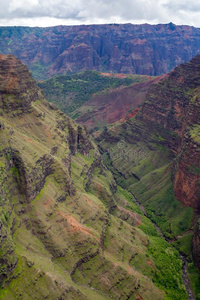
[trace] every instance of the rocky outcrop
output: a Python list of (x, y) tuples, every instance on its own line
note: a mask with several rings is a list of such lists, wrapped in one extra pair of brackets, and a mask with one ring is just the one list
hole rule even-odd
[(87, 131), (87, 128), (85, 127), (78, 126), (77, 148), (78, 152), (86, 156), (88, 156), (91, 149), (95, 149), (94, 148), (89, 138), (89, 135)]
[(86, 127), (80, 126), (76, 127), (72, 126), (72, 123), (67, 121), (64, 116), (59, 122), (57, 121), (58, 126), (62, 129), (66, 128), (67, 126), (68, 133), (66, 136), (66, 141), (69, 145), (70, 153), (70, 155), (75, 155), (78, 153), (80, 153), (88, 157), (90, 150), (94, 148), (89, 138), (89, 135), (87, 131)]
[[(0, 223), (0, 243), (1, 247), (0, 260), (0, 285), (3, 281), (3, 280), (11, 276), (17, 264), (17, 262), (18, 260), (14, 250), (14, 245), (12, 241), (12, 239), (5, 225), (3, 224), (4, 220), (1, 220)], [(2, 218), (5, 216), (1, 216)]]
[(27, 200), (33, 200), (41, 190), (44, 186), (46, 177), (54, 173), (55, 169), (53, 163), (54, 165), (54, 161), (51, 156), (46, 154), (36, 161), (35, 166), (31, 167), (33, 168), (28, 167), (21, 157), (19, 152), (17, 150), (11, 149), (6, 151), (8, 155), (9, 153), (10, 159), (10, 166), (15, 168), (17, 174), (16, 179), (20, 193), (24, 194)]
[(6, 54), (13, 54), (29, 66), (36, 78), (40, 79), (57, 74), (87, 70), (93, 70), (123, 73), (131, 73), (151, 75), (159, 75), (168, 72), (181, 63), (188, 61), (197, 54), (199, 53), (200, 39), (200, 29), (188, 26), (177, 26), (170, 23), (168, 24), (150, 25), (146, 24), (142, 25), (122, 24), (96, 25), (66, 26), (60, 26), (47, 28), (5, 27), (0, 27), (0, 35), (4, 37), (0, 42), (0, 52)]
[[(92, 181), (94, 174), (95, 168), (99, 168), (101, 171), (102, 173), (103, 171), (103, 165), (101, 159), (100, 155), (99, 157), (98, 155), (86, 172), (86, 179), (85, 190), (88, 191), (92, 182)], [(83, 171), (81, 172), (84, 172), (84, 168)]]
[(2, 54), (0, 57), (0, 109), (8, 113), (15, 114), (20, 114), (30, 112), (31, 106), (31, 102), (44, 99), (43, 93), (38, 87), (35, 82), (32, 78), (30, 73), (25, 65), (21, 64), (21, 62), (11, 55), (3, 56)]

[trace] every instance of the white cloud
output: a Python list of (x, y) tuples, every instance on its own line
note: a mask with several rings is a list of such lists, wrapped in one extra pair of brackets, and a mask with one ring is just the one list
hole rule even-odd
[(23, 7), (23, 11), (29, 12), (33, 9), (38, 6), (39, 3), (38, 0), (11, 0), (8, 7), (8, 10), (10, 13), (15, 12), (18, 10), (21, 10)]
[(186, 24), (200, 27), (200, 3), (193, 0), (109, 0), (111, 1), (103, 0), (48, 0), (0, 0), (0, 4), (1, 8), (0, 13), (0, 25), (4, 26), (9, 25), (47, 26), (59, 25), (61, 24), (65, 25), (101, 23), (148, 23), (152, 24), (173, 22), (177, 24)]

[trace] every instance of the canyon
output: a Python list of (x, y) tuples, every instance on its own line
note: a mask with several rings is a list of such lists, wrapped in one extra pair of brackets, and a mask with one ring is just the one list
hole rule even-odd
[[(116, 82), (116, 75), (103, 72), (56, 77), (38, 84), (44, 88), (45, 95), (38, 86), (27, 67), (12, 55), (0, 55), (0, 172), (1, 190), (0, 207), (1, 212), (0, 227), (0, 299), (13, 299), (17, 297), (33, 299), (47, 298), (52, 299), (150, 299), (187, 299), (187, 293), (183, 285), (182, 266), (179, 253), (183, 256), (188, 265), (188, 277), (194, 294), (191, 299), (199, 297), (200, 245), (200, 232), (199, 228), (200, 212), (200, 95), (200, 55), (195, 56), (190, 62), (182, 64), (166, 75), (156, 77), (127, 75), (117, 74), (121, 79)], [(54, 103), (45, 101), (46, 92), (51, 85), (51, 95), (56, 95), (58, 89), (76, 78), (83, 86), (89, 83), (84, 78), (92, 76), (103, 83), (96, 92), (78, 102), (75, 96), (76, 92), (67, 91), (67, 98), (74, 106), (67, 113), (73, 117), (75, 121), (57, 108), (55, 104), (65, 111), (65, 98), (54, 97)], [(168, 24), (169, 31), (176, 31), (172, 24)], [(161, 229), (162, 236), (154, 227)], [(25, 28), (20, 28), (19, 36)], [(64, 71), (56, 69), (56, 74)], [(106, 75), (110, 81), (107, 86)], [(137, 204), (145, 210), (144, 214)], [(161, 30), (163, 25), (157, 25)]]
[(106, 165), (96, 145), (90, 138), (85, 128), (76, 123), (62, 112), (53, 104), (47, 102), (42, 91), (36, 84), (26, 66), (11, 55), (0, 55), (0, 192), (0, 299), (77, 299), (139, 299), (188, 299), (182, 277), (182, 264), (177, 250), (160, 236), (149, 219), (141, 211), (135, 203), (132, 195), (118, 184)]
[[(106, 156), (106, 161), (110, 163), (110, 168), (120, 184), (134, 194), (147, 210), (147, 213), (150, 217), (161, 229), (168, 238), (178, 242), (180, 246), (183, 233), (186, 232), (196, 265), (200, 270), (199, 259), (199, 229), (198, 220), (200, 215), (200, 211), (199, 207), (200, 203), (200, 191), (199, 187), (200, 179), (200, 150), (199, 128), (200, 124), (199, 115), (200, 104), (199, 99), (200, 75), (199, 77), (200, 63), (200, 56), (198, 55), (188, 63), (180, 65), (167, 75), (161, 78), (158, 82), (151, 85), (146, 95), (145, 101), (142, 107), (135, 116), (121, 123), (114, 123), (105, 130), (94, 135), (99, 145), (101, 152)], [(177, 217), (183, 215), (177, 224)], [(186, 237), (184, 233), (183, 243), (186, 243)], [(186, 208), (193, 208), (193, 213)], [(190, 235), (192, 231), (194, 234), (193, 239)], [(179, 199), (179, 204), (175, 201)]]
[[(167, 74), (153, 79), (145, 78), (142, 82), (132, 83), (127, 87), (122, 86), (116, 89), (105, 90), (98, 94), (91, 95), (90, 99), (79, 105), (72, 114), (78, 123), (87, 126), (96, 142), (102, 155), (104, 163), (112, 173), (118, 185), (129, 191), (145, 209), (147, 215), (161, 230), (166, 239), (185, 257), (189, 264), (189, 278), (196, 278), (196, 290), (198, 295), (199, 276), (192, 265), (194, 260), (196, 266), (200, 271), (199, 256), (200, 251), (199, 242), (200, 192), (199, 188), (200, 179), (199, 128), (200, 124), (199, 115), (200, 104), (199, 99), (200, 78), (199, 74), (200, 66), (200, 55), (198, 55), (189, 62), (176, 67), (173, 71)], [(44, 82), (40, 84), (46, 93), (48, 85)], [(51, 93), (54, 93), (53, 80), (48, 80), (52, 87)], [(66, 78), (62, 77), (62, 84)], [(60, 104), (58, 95), (57, 103)], [(108, 76), (106, 73), (100, 76)]]

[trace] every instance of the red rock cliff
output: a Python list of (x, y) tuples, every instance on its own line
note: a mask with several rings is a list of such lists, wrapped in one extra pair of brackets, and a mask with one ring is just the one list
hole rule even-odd
[(199, 53), (200, 45), (200, 29), (188, 26), (177, 26), (172, 23), (168, 24), (151, 25), (145, 24), (141, 25), (123, 24), (68, 26), (60, 26), (45, 28), (13, 27), (0, 27), (0, 34), (3, 38), (0, 39), (0, 52), (6, 54), (13, 54), (30, 67), (36, 78), (45, 78), (57, 74), (87, 70), (91, 70), (106, 71), (118, 73), (132, 73), (150, 75), (159, 75), (168, 72), (181, 63), (186, 62)]
[(15, 114), (20, 114), (25, 112), (29, 112), (31, 108), (31, 102), (40, 99), (44, 99), (43, 93), (38, 87), (36, 83), (32, 78), (30, 73), (25, 65), (21, 64), (21, 62), (11, 55), (0, 55), (0, 109), (1, 109), (7, 112), (15, 112)]
[(196, 209), (200, 209), (200, 124), (200, 54), (188, 63), (178, 67), (172, 72), (165, 79), (151, 87), (147, 96), (147, 101), (144, 106), (140, 117), (152, 130), (156, 130), (161, 134), (163, 144), (171, 149), (176, 155), (176, 159), (174, 165), (173, 180), (175, 193), (177, 197), (184, 205), (192, 207)]
[[(137, 118), (146, 124), (145, 128), (148, 128), (148, 132), (150, 136), (152, 132), (159, 135), (159, 139), (153, 142), (161, 143), (173, 151), (176, 157), (173, 165), (172, 176), (175, 194), (178, 200), (188, 207), (193, 207), (196, 212), (200, 212), (200, 54), (189, 62), (178, 67), (161, 81), (155, 85), (151, 86), (141, 113)], [(200, 233), (199, 226), (195, 233), (193, 241), (193, 252), (196, 265), (200, 269), (199, 257), (200, 249)]]

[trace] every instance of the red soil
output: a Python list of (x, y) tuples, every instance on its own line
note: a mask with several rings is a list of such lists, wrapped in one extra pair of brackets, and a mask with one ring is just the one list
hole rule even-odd
[[(110, 91), (106, 94), (95, 96), (84, 105), (85, 107), (84, 109), (85, 113), (80, 115), (77, 119), (78, 123), (85, 124), (90, 130), (96, 126), (98, 127), (107, 124), (111, 124), (119, 121), (123, 122), (128, 119), (133, 117), (137, 114), (140, 109), (140, 106), (144, 103), (147, 91), (152, 84), (158, 82), (163, 76), (156, 78), (152, 79), (145, 82), (141, 82), (129, 87), (126, 87)], [(89, 111), (92, 107), (92, 113), (87, 111), (87, 107), (89, 107)], [(118, 76), (119, 74), (115, 74)]]

